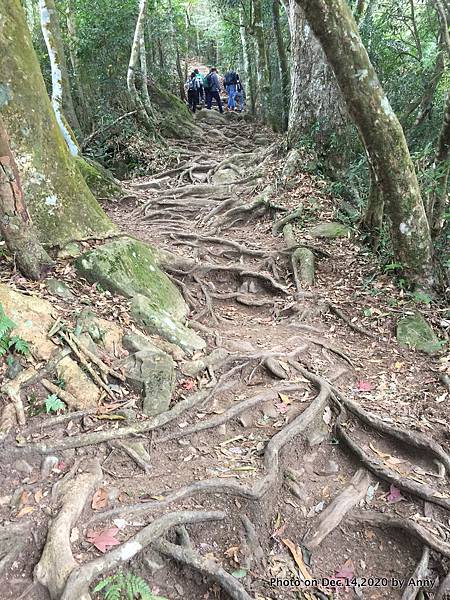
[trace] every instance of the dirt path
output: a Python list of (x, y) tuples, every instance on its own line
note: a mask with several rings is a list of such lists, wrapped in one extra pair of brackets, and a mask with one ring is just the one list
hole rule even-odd
[[(72, 541), (74, 555), (81, 563), (97, 554), (79, 538), (85, 529), (119, 526), (125, 538), (172, 511), (222, 511), (205, 522), (178, 529), (178, 545), (158, 542), (132, 560), (130, 568), (152, 584), (154, 592), (171, 600), (338, 598), (414, 598), (418, 588), (397, 583), (411, 578), (420, 559), (424, 558), (419, 576), (435, 589), (421, 598), (444, 598), (434, 593), (446, 574), (450, 556), (448, 475), (450, 462), (442, 446), (446, 438), (445, 394), (437, 379), (438, 362), (398, 347), (392, 335), (395, 318), (413, 307), (391, 283), (350, 230), (348, 235), (332, 239), (314, 237), (311, 230), (319, 222), (332, 222), (339, 211), (322, 181), (307, 173), (308, 156), (291, 155), (287, 163), (278, 154), (278, 141), (269, 131), (257, 131), (244, 118), (202, 111), (198, 120), (213, 141), (188, 149), (180, 145), (180, 164), (152, 179), (133, 183), (129, 200), (105, 207), (124, 232), (171, 252), (165, 260), (166, 270), (180, 288), (191, 309), (191, 324), (208, 342), (208, 351), (179, 359), (175, 406), (197, 395), (201, 400), (177, 419), (153, 431), (149, 443), (151, 469), (145, 473), (128, 456), (99, 444), (63, 454), (65, 461), (99, 457), (103, 466), (102, 487), (117, 489), (118, 504), (84, 516)], [(298, 244), (313, 251), (316, 268), (314, 285), (305, 285), (293, 275), (292, 252), (282, 235), (273, 233), (273, 224), (301, 204), (304, 210), (292, 229)], [(33, 553), (39, 555), (44, 540), (39, 536)], [(212, 560), (208, 566), (199, 563), (197, 553)], [(235, 577), (227, 577), (214, 560)], [(34, 598), (47, 597), (33, 588)], [(299, 578), (307, 581), (300, 592)]]

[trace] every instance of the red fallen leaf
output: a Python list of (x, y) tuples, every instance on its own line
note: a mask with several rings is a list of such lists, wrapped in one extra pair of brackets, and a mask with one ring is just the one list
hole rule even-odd
[(388, 493), (387, 498), (387, 499), (389, 503), (396, 503), (404, 499), (399, 489), (392, 484), (391, 483), (389, 495)]
[(95, 531), (91, 530), (87, 532), (87, 536), (88, 541), (92, 543), (100, 552), (105, 553), (108, 547), (119, 545), (121, 542), (115, 537), (119, 530), (116, 526), (112, 528), (107, 529), (100, 531)]
[(284, 414), (289, 410), (289, 406), (283, 403), (275, 403), (275, 406), (280, 413), (283, 414)]
[(186, 390), (191, 390), (195, 387), (195, 383), (193, 379), (185, 379), (181, 381), (181, 387)]
[(108, 503), (108, 498), (107, 491), (103, 488), (99, 488), (95, 493), (92, 499), (91, 506), (94, 510), (98, 510), (106, 507)]
[(374, 383), (367, 381), (361, 380), (357, 382), (356, 387), (357, 390), (363, 392), (367, 392), (372, 391), (375, 387)]
[(335, 577), (337, 578), (348, 579), (352, 579), (354, 576), (354, 568), (352, 563), (350, 559), (344, 563), (343, 567), (337, 571), (336, 570)]

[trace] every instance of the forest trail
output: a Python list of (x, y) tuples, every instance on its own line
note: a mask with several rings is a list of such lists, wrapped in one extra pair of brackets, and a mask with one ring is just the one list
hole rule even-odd
[[(326, 182), (311, 173), (308, 153), (280, 153), (281, 138), (242, 115), (200, 111), (195, 120), (205, 133), (203, 140), (170, 143), (177, 161), (166, 171), (128, 183), (128, 197), (103, 206), (122, 232), (158, 247), (164, 269), (180, 289), (190, 309), (189, 324), (208, 343), (205, 349), (190, 356), (179, 349), (173, 354), (176, 364), (176, 385), (170, 410), (150, 420), (139, 412), (130, 425), (108, 421), (108, 412), (98, 417), (78, 412), (52, 417), (41, 415), (7, 447), (0, 465), (5, 491), (17, 499), (16, 528), (33, 525), (33, 537), (15, 560), (3, 597), (13, 599), (49, 600), (47, 589), (32, 583), (32, 569), (40, 560), (39, 580), (50, 589), (58, 584), (54, 563), (71, 548), (79, 567), (71, 574), (61, 599), (84, 600), (80, 590), (121, 565), (148, 581), (154, 593), (170, 600), (249, 600), (365, 598), (413, 598), (413, 586), (403, 589), (397, 582), (427, 572), (432, 585), (445, 577), (450, 551), (448, 520), (450, 459), (439, 443), (445, 444), (446, 428), (442, 392), (435, 375), (437, 365), (427, 356), (398, 347), (392, 332), (403, 298), (356, 235), (350, 218), (351, 206), (330, 196)], [(138, 331), (128, 315), (129, 301), (119, 296), (104, 294), (78, 277), (68, 261), (58, 266), (58, 274), (76, 293), (63, 310), (68, 321), (78, 302), (90, 304), (105, 318)], [(100, 556), (90, 542), (100, 533), (112, 549)], [(19, 486), (14, 474), (20, 461), (32, 471)], [(127, 390), (126, 404), (139, 411), (138, 399)], [(28, 293), (42, 293), (42, 289), (28, 283)], [(329, 579), (350, 580), (345, 589)], [(0, 510), (9, 515), (10, 495)], [(109, 370), (116, 364), (102, 354)], [(308, 585), (299, 592), (299, 577)], [(311, 257), (316, 269), (312, 284)], [(91, 469), (80, 469), (86, 459)]]
[[(250, 595), (236, 591), (232, 598), (332, 598), (337, 591), (326, 585), (300, 595), (296, 587), (275, 587), (269, 578), (290, 579), (296, 567), (305, 579), (342, 576), (367, 578), (360, 588), (339, 589), (339, 598), (413, 598), (393, 582), (411, 577), (422, 555), (420, 540), (413, 541), (409, 516), (419, 525), (434, 523), (432, 529), (446, 527), (444, 506), (448, 507), (448, 488), (436, 461), (440, 449), (428, 447), (427, 433), (433, 427), (435, 440), (444, 440), (445, 423), (433, 398), (428, 357), (399, 348), (392, 336), (396, 292), (389, 279), (378, 274), (373, 260), (348, 227), (337, 237), (315, 237), (312, 229), (320, 223), (335, 223), (337, 217), (349, 223), (349, 205), (337, 206), (323, 182), (308, 173), (308, 157), (292, 153), (286, 162), (277, 158), (277, 138), (267, 129), (261, 131), (236, 114), (201, 111), (196, 120), (206, 133), (204, 144), (182, 146), (179, 166), (132, 185), (140, 200), (133, 212), (122, 204), (111, 207), (109, 214), (124, 230), (177, 256), (168, 269), (191, 308), (191, 325), (208, 340), (209, 359), (200, 353), (181, 367), (183, 387), (210, 390), (209, 400), (152, 438), (155, 474), (129, 480), (137, 496), (154, 493), (183, 500), (178, 507), (225, 511), (225, 524), (193, 528), (192, 545), (227, 564)], [(292, 221), (297, 244), (313, 250), (316, 265), (315, 284), (297, 289), (292, 267), (292, 251), (273, 224), (302, 205), (301, 218)], [(190, 599), (228, 597), (184, 570), (167, 572), (165, 568), (154, 576), (170, 599), (182, 580), (179, 597)], [(443, 566), (427, 557), (427, 563), (438, 573)], [(445, 555), (449, 557), (450, 546), (445, 542)]]

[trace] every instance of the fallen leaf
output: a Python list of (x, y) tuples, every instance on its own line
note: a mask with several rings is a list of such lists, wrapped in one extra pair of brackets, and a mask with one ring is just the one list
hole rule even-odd
[(287, 395), (280, 392), (277, 394), (283, 403), (284, 404), (288, 405), (292, 404), (292, 399), (287, 396)]
[(328, 405), (324, 410), (323, 415), (322, 417), (325, 424), (330, 425), (332, 417), (332, 413), (330, 408)]
[(195, 383), (193, 379), (185, 379), (181, 381), (181, 387), (186, 390), (191, 390), (195, 387)]
[(306, 580), (311, 579), (311, 575), (306, 565), (303, 560), (301, 548), (288, 539), (284, 538), (282, 541), (288, 548), (292, 554), (293, 557), (301, 573)]
[(25, 506), (17, 513), (16, 518), (20, 518), (24, 516), (33, 512), (34, 511), (34, 507), (30, 506)]
[(91, 530), (87, 532), (87, 536), (88, 541), (92, 543), (100, 552), (105, 553), (108, 547), (119, 545), (120, 541), (115, 537), (119, 530), (117, 527), (111, 528), (99, 531), (95, 531)]
[(108, 504), (108, 498), (107, 491), (103, 488), (99, 488), (94, 494), (91, 505), (92, 509), (97, 510), (105, 508)]
[(275, 406), (277, 409), (281, 414), (285, 414), (289, 409), (289, 407), (285, 404), (281, 402), (279, 403), (275, 403)]
[(335, 577), (337, 578), (348, 579), (352, 579), (354, 576), (354, 567), (352, 562), (349, 558), (344, 564), (342, 568), (337, 571), (336, 570)]
[(372, 391), (375, 387), (374, 383), (367, 381), (361, 380), (357, 382), (356, 387), (357, 391), (363, 392), (367, 392)]
[(389, 503), (396, 503), (404, 499), (400, 491), (397, 487), (392, 484), (391, 483), (389, 495), (388, 493), (387, 498), (387, 499)]
[(39, 504), (39, 503), (42, 499), (44, 495), (43, 491), (40, 489), (38, 489), (34, 494), (34, 498), (36, 503)]

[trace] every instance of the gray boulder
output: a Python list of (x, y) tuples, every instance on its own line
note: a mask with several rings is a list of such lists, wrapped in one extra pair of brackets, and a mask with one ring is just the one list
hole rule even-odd
[(175, 364), (173, 360), (169, 355), (158, 350), (145, 349), (130, 355), (121, 361), (120, 366), (124, 371), (127, 382), (137, 391), (142, 395), (143, 401), (143, 411), (146, 415), (154, 416), (166, 411), (169, 407), (175, 383)]
[(351, 233), (351, 229), (347, 226), (341, 223), (337, 222), (326, 222), (320, 223), (307, 232), (313, 237), (318, 238), (328, 238), (330, 239), (342, 237), (348, 237)]

